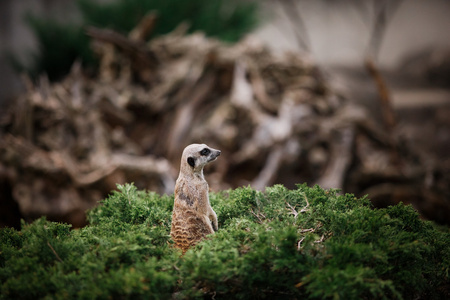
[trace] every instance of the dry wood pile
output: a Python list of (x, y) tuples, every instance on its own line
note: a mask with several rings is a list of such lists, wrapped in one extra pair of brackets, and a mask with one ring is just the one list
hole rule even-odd
[[(85, 223), (84, 212), (115, 188), (116, 183), (134, 182), (138, 187), (171, 194), (178, 171), (180, 155), (185, 145), (195, 142), (203, 142), (222, 150), (222, 157), (206, 171), (212, 189), (217, 190), (249, 184), (258, 189), (276, 183), (282, 183), (289, 187), (304, 182), (361, 194), (369, 193), (379, 203), (413, 202), (429, 218), (449, 221), (449, 190), (443, 170), (431, 161), (425, 161), (391, 135), (387, 134), (372, 121), (369, 112), (348, 102), (328, 88), (318, 69), (309, 61), (295, 54), (276, 55), (250, 38), (230, 47), (199, 33), (185, 36), (183, 24), (171, 34), (157, 38), (147, 44), (142, 41), (151, 29), (152, 22), (146, 19), (127, 37), (112, 31), (91, 28), (87, 31), (100, 58), (100, 68), (96, 78), (85, 77), (79, 64), (75, 64), (70, 75), (61, 82), (49, 83), (43, 76), (37, 85), (28, 82), (28, 92), (18, 98), (0, 121), (0, 190), (3, 208), (18, 204), (21, 218), (31, 219), (41, 215), (81, 226)], [(436, 217), (436, 207), (441, 215)]]

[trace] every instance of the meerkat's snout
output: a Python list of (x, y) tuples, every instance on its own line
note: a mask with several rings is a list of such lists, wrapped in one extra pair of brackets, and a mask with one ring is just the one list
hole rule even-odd
[(220, 157), (221, 151), (219, 150), (216, 150), (212, 151), (212, 152), (209, 159), (208, 158), (208, 162), (210, 162), (216, 160), (219, 155)]

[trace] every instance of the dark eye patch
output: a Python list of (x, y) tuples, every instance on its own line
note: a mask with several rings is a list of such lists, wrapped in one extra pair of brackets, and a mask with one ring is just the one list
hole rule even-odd
[(206, 156), (206, 155), (210, 154), (211, 151), (207, 148), (204, 148), (204, 149), (200, 151), (200, 153), (202, 156)]
[(195, 166), (195, 159), (192, 157), (188, 157), (187, 161), (190, 166), (194, 168)]

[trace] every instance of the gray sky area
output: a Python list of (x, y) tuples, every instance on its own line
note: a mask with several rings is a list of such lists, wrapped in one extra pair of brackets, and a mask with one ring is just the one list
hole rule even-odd
[[(369, 10), (363, 11), (351, 1), (299, 1), (298, 9), (303, 20), (310, 41), (312, 55), (315, 60), (322, 64), (352, 65), (360, 64), (368, 42), (372, 14)], [(450, 48), (450, 1), (440, 0), (419, 1), (415, 0), (405, 0), (399, 6), (389, 23), (380, 49), (379, 62), (383, 67), (391, 68), (396, 66), (405, 56), (415, 52), (432, 48)], [(256, 31), (257, 36), (273, 48), (284, 50), (297, 50), (298, 48), (293, 31), (294, 27), (287, 20), (285, 11), (281, 9), (280, 5), (269, 5), (267, 16), (271, 20)]]

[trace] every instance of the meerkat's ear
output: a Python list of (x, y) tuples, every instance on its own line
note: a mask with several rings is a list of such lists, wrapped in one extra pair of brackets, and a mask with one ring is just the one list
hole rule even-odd
[(193, 168), (195, 167), (195, 158), (191, 157), (188, 157), (187, 161), (189, 165)]

